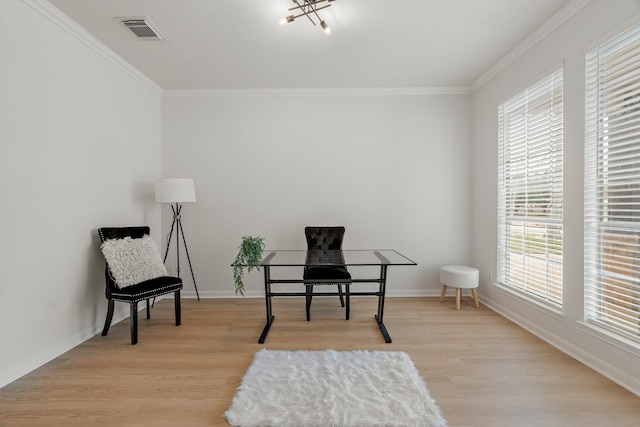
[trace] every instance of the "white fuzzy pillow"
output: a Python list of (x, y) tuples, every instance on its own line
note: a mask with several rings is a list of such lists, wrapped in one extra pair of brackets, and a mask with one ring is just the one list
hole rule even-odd
[(122, 288), (136, 284), (143, 281), (167, 275), (167, 271), (161, 259), (154, 241), (147, 234), (140, 238), (136, 238), (126, 237), (122, 239), (109, 239), (102, 244), (101, 248), (113, 277), (117, 285)]

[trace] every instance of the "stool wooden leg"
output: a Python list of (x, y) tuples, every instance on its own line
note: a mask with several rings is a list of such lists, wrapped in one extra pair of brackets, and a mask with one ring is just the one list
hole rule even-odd
[(441, 304), (444, 300), (445, 295), (447, 287), (446, 285), (442, 285), (442, 288), (440, 298), (440, 302)]
[(472, 292), (473, 300), (476, 308), (479, 308), (479, 304), (478, 300), (477, 291), (474, 287), (472, 290)]
[(460, 288), (456, 288), (456, 310), (460, 311), (461, 294), (461, 290)]

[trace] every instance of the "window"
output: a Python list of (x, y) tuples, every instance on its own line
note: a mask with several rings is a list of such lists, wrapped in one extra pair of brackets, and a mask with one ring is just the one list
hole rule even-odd
[(563, 191), (563, 72), (561, 67), (540, 81), (500, 105), (498, 112), (499, 152), (498, 165), (499, 169), (498, 220), (498, 281), (502, 286), (525, 295), (543, 304), (557, 309), (562, 307)]
[(640, 341), (640, 134), (640, 25), (626, 31), (586, 54), (586, 137), (585, 194), (585, 320), (606, 328), (619, 335)]

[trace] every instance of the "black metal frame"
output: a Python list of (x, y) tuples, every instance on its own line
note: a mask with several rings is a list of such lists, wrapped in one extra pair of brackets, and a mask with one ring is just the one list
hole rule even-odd
[[(391, 343), (392, 340), (383, 322), (387, 275), (387, 268), (390, 263), (383, 255), (378, 252), (374, 252), (381, 262), (380, 267), (380, 274), (379, 278), (373, 279), (359, 279), (339, 280), (346, 285), (345, 299), (346, 303), (346, 320), (349, 320), (350, 302), (350, 296), (378, 296), (378, 305), (377, 312), (374, 316), (383, 337), (386, 343)], [(309, 284), (319, 284), (326, 283), (326, 280), (306, 280), (284, 279), (271, 279), (271, 267), (267, 262), (276, 254), (272, 252), (265, 259), (262, 264), (264, 270), (266, 322), (262, 332), (257, 343), (263, 344), (275, 319), (273, 314), (272, 301), (273, 297), (303, 296), (307, 297), (314, 296), (334, 296), (341, 294), (337, 292), (274, 292), (271, 288), (271, 284), (290, 284), (294, 283)], [(354, 283), (379, 283), (379, 291), (359, 292), (351, 292), (350, 285)]]
[(184, 246), (194, 286), (198, 301), (200, 301), (198, 290), (191, 262), (181, 220), (181, 213), (182, 205), (176, 202), (175, 205), (171, 205), (173, 215), (173, 219), (170, 231), (168, 235), (167, 243), (163, 261), (166, 265), (166, 260), (168, 255), (172, 238), (174, 233), (174, 228), (176, 231), (176, 268), (177, 276), (180, 277), (180, 271), (179, 242), (181, 235)]

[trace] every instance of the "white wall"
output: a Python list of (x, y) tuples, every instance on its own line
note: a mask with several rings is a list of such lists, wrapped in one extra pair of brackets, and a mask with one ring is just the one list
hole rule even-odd
[[(473, 140), (473, 264), (481, 269), (481, 282), (480, 293), (483, 301), (488, 305), (638, 394), (640, 394), (640, 347), (616, 342), (584, 326), (580, 323), (583, 319), (583, 212), (584, 110), (584, 53), (607, 34), (616, 29), (621, 30), (621, 25), (639, 22), (640, 4), (637, 0), (595, 0), (481, 88), (472, 97)], [(562, 316), (554, 316), (503, 292), (489, 282), (489, 270), (495, 273), (497, 266), (496, 248), (497, 172), (497, 108), (500, 103), (535, 81), (560, 61), (564, 61), (564, 265), (564, 312)]]
[[(613, 345), (582, 326), (582, 271), (583, 55), (586, 47), (640, 12), (636, 0), (596, 0), (472, 95), (357, 95), (335, 92), (323, 95), (169, 96), (159, 100), (159, 90), (85, 38), (71, 35), (83, 32), (35, 0), (3, 0), (0, 4), (0, 85), (3, 101), (0, 105), (0, 184), (2, 235), (0, 249), (0, 332), (0, 387), (99, 332), (104, 319), (106, 303), (96, 228), (107, 225), (150, 224), (158, 241), (167, 233), (171, 217), (166, 206), (160, 222), (160, 210), (153, 202), (153, 179), (160, 177), (194, 177), (199, 201), (184, 207), (184, 225), (201, 296), (233, 296), (230, 264), (243, 234), (261, 234), (271, 249), (304, 248), (303, 226), (341, 224), (347, 227), (345, 248), (393, 247), (418, 262), (418, 266), (390, 269), (390, 295), (438, 295), (438, 266), (447, 263), (470, 263), (482, 269), (481, 297), (485, 303), (637, 393), (640, 379), (638, 349), (625, 345)], [(565, 316), (557, 319), (497, 290), (488, 280), (488, 270), (496, 271), (496, 109), (500, 101), (515, 93), (560, 61), (565, 60)], [(252, 274), (247, 281), (248, 296), (262, 295), (261, 274)], [(185, 296), (194, 296), (184, 260)], [(126, 316), (126, 308), (115, 315)]]
[[(198, 202), (184, 207), (183, 218), (187, 242), (201, 296), (234, 296), (231, 265), (243, 235), (260, 235), (266, 238), (267, 249), (305, 249), (304, 225), (344, 225), (346, 230), (344, 249), (393, 248), (417, 262), (418, 267), (398, 267), (389, 269), (389, 295), (416, 295), (435, 294), (440, 287), (438, 273), (440, 264), (470, 261), (470, 212), (469, 95), (352, 95), (333, 92), (322, 95), (283, 96), (262, 94), (227, 96), (162, 96), (162, 173), (164, 177), (191, 177), (195, 179)], [(247, 295), (263, 295), (262, 272), (247, 276)], [(183, 254), (180, 267), (186, 274), (185, 295), (193, 290)], [(169, 208), (163, 214), (163, 231), (167, 234), (170, 221)]]
[[(97, 333), (104, 321), (107, 303), (104, 294), (103, 260), (96, 231), (99, 226), (149, 224), (159, 237), (160, 210), (153, 201), (153, 180), (160, 176), (160, 96), (106, 57), (72, 35), (68, 30), (75, 31), (36, 1), (2, 0), (0, 4), (0, 90), (2, 101), (0, 105), (0, 222), (2, 228), (0, 238), (0, 387)], [(128, 310), (124, 307), (115, 316), (121, 318)]]

